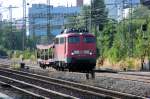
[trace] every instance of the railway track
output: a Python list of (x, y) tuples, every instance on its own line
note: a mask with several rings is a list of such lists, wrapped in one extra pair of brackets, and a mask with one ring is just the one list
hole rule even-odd
[(22, 92), (22, 93), (32, 96), (32, 98), (39, 99), (49, 99), (49, 97), (55, 98), (58, 99), (67, 99), (65, 98), (70, 99), (76, 99), (76, 98), (71, 96), (60, 93), (54, 91), (48, 90), (44, 88), (37, 86), (36, 85), (27, 83), (23, 81), (16, 80), (12, 78), (4, 76), (1, 76), (0, 74), (1, 83), (0, 81), (1, 86), (7, 86), (12, 87), (12, 88)]
[(116, 73), (118, 74), (111, 73), (111, 76), (110, 73), (100, 73), (102, 74), (97, 74), (97, 77), (105, 77), (117, 79), (121, 80), (119, 79), (126, 80), (135, 81), (145, 83), (150, 83), (150, 76), (146, 75), (132, 74), (120, 73)]
[[(129, 75), (142, 77), (144, 76), (145, 77), (149, 77), (150, 79), (150, 75), (141, 74), (131, 73), (125, 73), (127, 72), (123, 73), (125, 72), (121, 72), (118, 74)], [(149, 73), (148, 71), (147, 73)]]
[[(42, 96), (48, 98), (52, 95), (48, 96), (47, 97), (48, 93), (46, 91), (52, 90), (49, 92), (56, 92), (55, 95), (53, 95), (55, 98), (57, 92), (58, 94), (59, 92), (58, 96), (59, 94), (61, 98), (71, 98), (94, 99), (107, 98), (109, 99), (116, 98), (135, 99), (142, 99), (146, 97), (139, 97), (134, 95), (123, 93), (118, 92), (110, 90), (108, 90), (100, 88), (87, 85), (85, 85), (68, 81), (52, 78), (35, 74), (33, 74), (25, 72), (8, 69), (0, 68), (0, 80), (3, 80), (3, 82), (10, 84), (14, 86), (18, 86), (13, 84), (23, 82), (28, 85), (26, 85), (26, 86), (37, 87), (39, 87), (41, 91), (40, 92), (34, 92), (34, 91), (31, 93), (35, 93), (41, 95), (41, 92), (43, 92)], [(25, 88), (27, 90), (29, 89), (27, 88), (29, 87)], [(46, 92), (46, 96), (44, 95)], [(12, 82), (13, 80), (13, 83), (9, 83)], [(53, 94), (54, 94), (55, 93), (50, 93)], [(42, 91), (43, 90), (45, 91)], [(62, 93), (64, 94), (61, 94)], [(64, 96), (61, 96), (62, 95)]]
[(17, 91), (23, 95), (23, 98), (25, 96), (27, 98), (31, 98), (36, 99), (34, 98), (38, 99), (42, 99), (46, 98), (39, 95), (26, 90), (25, 90), (13, 85), (11, 85), (7, 83), (0, 81), (0, 86), (5, 89), (6, 87), (7, 90), (10, 89), (8, 90), (12, 89), (16, 91)]

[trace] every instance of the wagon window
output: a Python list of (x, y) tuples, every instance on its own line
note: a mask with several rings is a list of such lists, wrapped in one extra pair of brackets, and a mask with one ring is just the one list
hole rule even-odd
[(95, 43), (95, 38), (93, 37), (84, 37), (83, 41), (86, 43)]
[(80, 42), (80, 38), (76, 36), (77, 37), (69, 37), (68, 40), (69, 43), (79, 43)]

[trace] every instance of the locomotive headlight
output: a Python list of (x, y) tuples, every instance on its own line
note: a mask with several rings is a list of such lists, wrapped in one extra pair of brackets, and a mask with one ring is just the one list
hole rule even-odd
[(79, 50), (75, 50), (71, 52), (71, 55), (80, 54)]
[(91, 55), (94, 53), (90, 52), (90, 56)]
[(72, 52), (71, 55), (74, 55), (74, 52)]

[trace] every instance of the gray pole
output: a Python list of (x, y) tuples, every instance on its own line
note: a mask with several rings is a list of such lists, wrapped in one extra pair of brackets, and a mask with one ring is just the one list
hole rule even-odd
[(132, 0), (130, 0), (130, 19), (129, 23), (130, 21), (129, 27), (130, 39), (130, 48), (129, 46), (130, 50), (130, 55), (133, 56), (133, 44), (134, 40), (133, 39), (132, 26), (132, 11), (133, 13), (132, 9), (133, 5), (132, 4)]
[(12, 5), (9, 5), (9, 9), (8, 7), (9, 11), (9, 18), (11, 26), (11, 34), (12, 32)]
[(126, 23), (125, 17), (125, 13), (123, 8), (125, 7), (125, 0), (122, 0), (123, 5), (122, 12), (122, 17), (123, 23), (122, 21), (123, 27), (122, 31), (123, 33), (123, 43), (125, 49), (126, 47), (126, 39), (125, 26), (125, 21)]
[(91, 27), (91, 22), (92, 24), (91, 20), (92, 22), (91, 18), (92, 8), (92, 0), (90, 2), (90, 21), (89, 19), (90, 23), (89, 28), (89, 32), (92, 32)]
[(48, 42), (49, 40), (51, 37), (50, 38), (51, 34), (51, 30), (50, 21), (51, 17), (50, 8), (51, 10), (50, 0), (47, 0), (47, 32)]
[(23, 33), (22, 38), (22, 50), (26, 49), (25, 48), (25, 44), (26, 34), (26, 0), (23, 0), (23, 31), (22, 35)]
[(13, 49), (15, 49), (15, 43), (14, 45), (15, 41), (13, 40), (15, 40), (13, 32), (13, 28), (12, 24), (13, 26), (12, 17), (12, 10), (13, 8), (17, 8), (19, 7), (14, 7), (11, 5), (8, 7), (9, 11), (9, 15), (10, 27), (11, 31), (10, 29), (11, 35), (10, 35), (12, 38), (12, 42), (10, 42), (11, 44), (10, 48), (11, 47)]
[(10, 24), (11, 30), (10, 30), (12, 38), (13, 38), (12, 40), (13, 40), (10, 47), (13, 49), (14, 49), (14, 40), (13, 35), (12, 28), (12, 5), (10, 5), (9, 8), (9, 12)]

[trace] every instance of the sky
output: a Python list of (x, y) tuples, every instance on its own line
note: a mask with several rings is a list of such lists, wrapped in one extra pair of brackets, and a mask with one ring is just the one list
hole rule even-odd
[[(9, 19), (9, 12), (8, 8), (11, 4), (13, 7), (17, 7), (18, 8), (13, 8), (12, 10), (12, 14), (13, 12), (12, 17), (15, 18), (19, 19), (23, 16), (22, 12), (23, 12), (22, 4), (23, 6), (22, 1), (24, 0), (0, 0), (1, 5), (0, 10), (0, 11), (3, 15), (2, 18), (5, 19)], [(56, 6), (67, 6), (68, 3), (68, 6), (72, 6), (70, 5), (75, 6), (76, 4), (76, 0), (50, 0), (51, 4), (51, 5)], [(28, 8), (32, 6), (32, 4), (37, 4), (41, 3), (44, 4), (42, 3), (46, 4), (47, 0), (26, 0), (27, 4), (28, 3), (30, 4), (26, 7)], [(84, 0), (84, 4), (89, 4), (90, 0)], [(28, 14), (28, 11), (27, 12)]]

